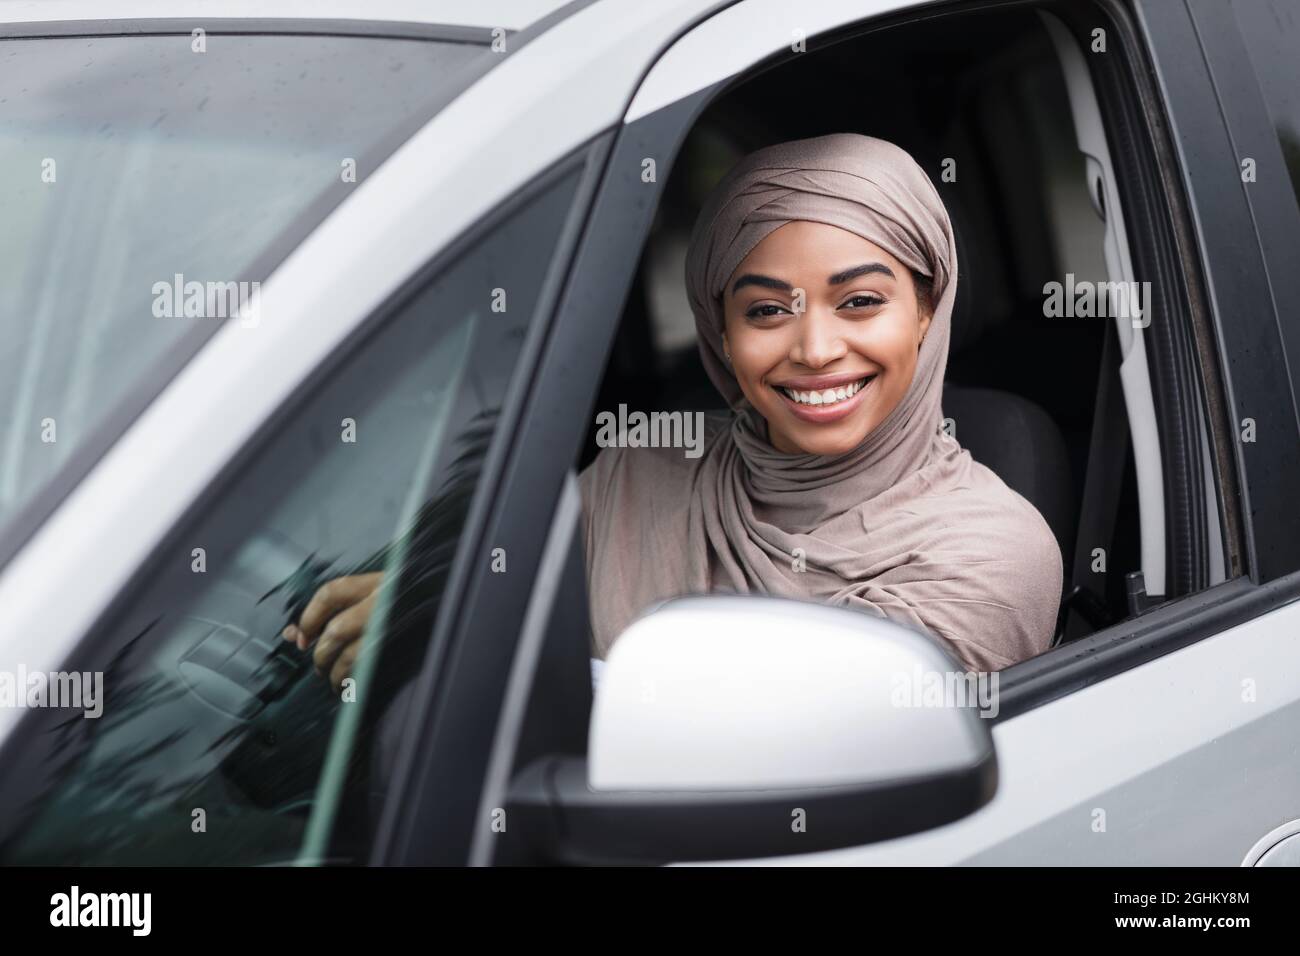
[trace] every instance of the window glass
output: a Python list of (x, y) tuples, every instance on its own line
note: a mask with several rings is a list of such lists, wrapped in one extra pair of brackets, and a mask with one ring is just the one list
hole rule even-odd
[[(388, 781), (403, 710), (425, 653), (478, 476), (548, 266), (543, 250), (555, 248), (578, 175), (572, 172), (506, 219), (405, 304), (380, 332), (352, 347), (339, 367), (322, 369), (313, 388), (239, 473), (160, 552), (125, 611), (89, 641), (70, 669), (104, 673), (103, 716), (33, 711), (46, 722), (20, 728), (23, 772), (9, 775), (0, 822), (0, 858), (6, 862), (207, 864), (364, 861)], [(378, 572), (383, 576), (350, 680), (337, 691), (314, 671), (311, 647), (304, 651), (279, 636), (323, 583), (344, 576)]]
[(477, 45), (359, 37), (212, 35), (201, 38), (178, 36), (115, 36), (0, 40), (0, 349), (0, 402), (8, 413), (0, 425), (0, 538), (9, 522), (86, 443), (111, 439), (104, 425), (120, 402), (148, 383), (165, 379), (221, 320), (256, 301), (257, 287), (277, 258), (360, 183), (378, 160), (435, 111), (430, 96), (458, 84), (466, 63), (490, 54)]

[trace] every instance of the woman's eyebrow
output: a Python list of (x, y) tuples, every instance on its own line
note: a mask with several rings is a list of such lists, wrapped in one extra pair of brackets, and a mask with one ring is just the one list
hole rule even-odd
[(754, 285), (787, 292), (793, 291), (793, 286), (782, 280), (767, 276), (755, 274), (745, 274), (738, 278), (732, 288), (733, 296), (742, 288), (748, 285)]
[(892, 278), (896, 278), (894, 272), (883, 263), (874, 262), (856, 266), (834, 274), (828, 278), (828, 285), (837, 285), (867, 274), (882, 274)]

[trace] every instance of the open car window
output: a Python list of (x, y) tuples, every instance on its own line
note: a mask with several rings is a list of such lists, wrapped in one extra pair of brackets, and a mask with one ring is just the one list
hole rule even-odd
[[(1048, 672), (1101, 641), (1133, 633), (1156, 607), (1174, 607), (1241, 572), (1232, 555), (1240, 546), (1231, 487), (1222, 480), (1231, 463), (1204, 437), (1205, 419), (1219, 414), (1212, 357), (1198, 343), (1193, 302), (1201, 284), (1194, 270), (1169, 268), (1179, 243), (1195, 242), (1179, 212), (1177, 188), (1160, 188), (1161, 129), (1144, 116), (1143, 79), (1120, 23), (1109, 24), (1110, 54), (1099, 53), (1089, 20), (1065, 5), (955, 9), (938, 16), (866, 23), (810, 38), (805, 51), (779, 51), (718, 82), (653, 111), (630, 110), (637, 136), (655, 144), (660, 188), (627, 285), (628, 295), (594, 409), (655, 412), (716, 411), (725, 404), (703, 371), (682, 276), (688, 238), (708, 191), (739, 158), (762, 146), (841, 131), (877, 136), (905, 147), (929, 174), (953, 222), (960, 265), (944, 394), (942, 428), (1044, 516), (1060, 548), (1065, 572), (1052, 652), (1020, 660)], [(913, 77), (859, 109), (846, 110), (823, 90), (850, 82), (870, 83), (874, 73)], [(600, 423), (593, 415), (575, 467), (584, 469), (601, 453)], [(1017, 666), (1010, 683), (1038, 672)], [(924, 83), (915, 68), (925, 50)]]

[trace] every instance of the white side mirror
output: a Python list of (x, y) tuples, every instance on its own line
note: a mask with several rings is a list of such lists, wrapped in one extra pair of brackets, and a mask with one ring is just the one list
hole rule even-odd
[(592, 668), (599, 682), (592, 714), (588, 759), (560, 753), (539, 758), (515, 776), (508, 799), (510, 818), (524, 828), (545, 858), (561, 862), (649, 863), (755, 858), (856, 846), (916, 833), (960, 819), (988, 803), (997, 788), (997, 765), (988, 721), (978, 715), (996, 710), (996, 687), (966, 675), (935, 639), (862, 612), (760, 597), (708, 596), (670, 602), (635, 623), (617, 640), (604, 666)]
[(993, 752), (988, 724), (976, 712), (996, 713), (996, 675), (968, 675), (934, 639), (868, 613), (778, 599), (743, 596), (712, 596), (672, 601), (634, 623), (614, 644), (601, 675), (592, 716), (588, 765), (590, 786), (603, 790), (709, 790), (789, 788), (863, 784), (953, 772), (974, 766)]

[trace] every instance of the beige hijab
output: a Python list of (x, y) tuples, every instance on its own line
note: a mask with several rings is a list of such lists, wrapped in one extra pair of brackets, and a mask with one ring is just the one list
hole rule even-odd
[[(946, 641), (967, 667), (981, 671), (1001, 668), (1047, 649), (1053, 631), (1062, 585), (1061, 556), (1052, 533), (1038, 512), (940, 430), (942, 388), (957, 279), (956, 247), (946, 210), (930, 179), (908, 154), (891, 143), (857, 134), (837, 134), (771, 146), (745, 157), (716, 187), (697, 220), (687, 257), (686, 280), (706, 370), (733, 412), (709, 418), (705, 454), (694, 459), (673, 448), (607, 448), (581, 476), (595, 655), (603, 658), (621, 630), (653, 604), (673, 596), (720, 591), (763, 593), (854, 607), (927, 629)], [(936, 309), (920, 350), (915, 377), (898, 406), (855, 450), (837, 457), (779, 453), (767, 440), (765, 420), (747, 403), (722, 358), (721, 292), (737, 266), (767, 234), (795, 219), (825, 223), (854, 232), (933, 280)]]

